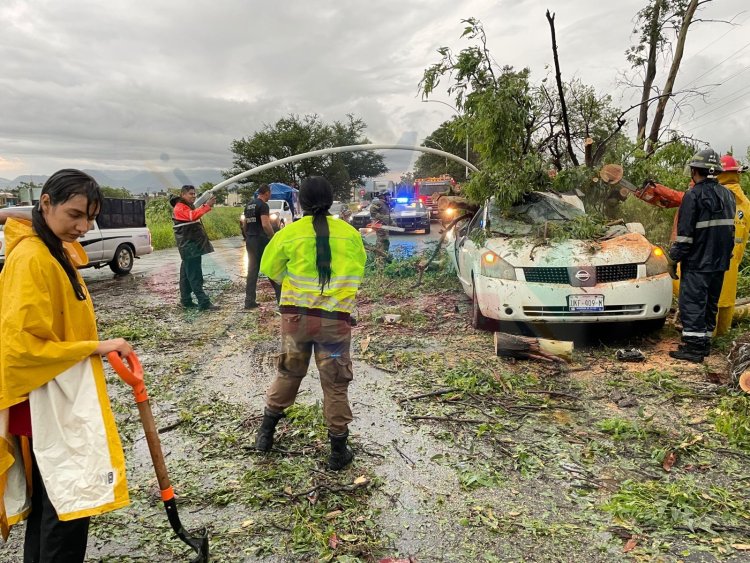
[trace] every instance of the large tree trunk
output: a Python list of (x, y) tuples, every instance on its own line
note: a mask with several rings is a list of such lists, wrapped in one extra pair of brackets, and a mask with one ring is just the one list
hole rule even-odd
[(656, 62), (660, 31), (661, 24), (660, 19), (665, 0), (655, 0), (654, 3), (652, 16), (649, 22), (649, 49), (640, 107), (637, 125), (637, 137), (638, 145), (641, 146), (645, 138), (649, 104), (648, 101), (651, 96), (652, 87), (656, 74)]
[(535, 359), (553, 362), (572, 361), (574, 347), (573, 342), (562, 341), (514, 335), (496, 331), (494, 335), (495, 351), (498, 356), (510, 357), (524, 359)]
[(667, 103), (672, 94), (674, 85), (681, 62), (688, 30), (700, 0), (691, 0), (686, 10), (680, 29), (672, 63), (665, 85), (659, 98), (648, 141), (648, 154), (653, 154), (659, 139), (659, 135)]
[(546, 15), (551, 31), (553, 55), (556, 72), (556, 79), (561, 105), (561, 109), (568, 154), (574, 166), (578, 166), (579, 162), (573, 150), (567, 108), (561, 76), (561, 74), (556, 39), (556, 35), (554, 23), (554, 15), (547, 10)]

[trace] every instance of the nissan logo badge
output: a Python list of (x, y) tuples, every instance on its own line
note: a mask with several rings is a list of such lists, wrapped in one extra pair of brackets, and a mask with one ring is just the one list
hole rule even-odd
[(580, 270), (576, 272), (575, 276), (579, 281), (584, 282), (588, 281), (591, 277), (588, 271), (584, 270)]

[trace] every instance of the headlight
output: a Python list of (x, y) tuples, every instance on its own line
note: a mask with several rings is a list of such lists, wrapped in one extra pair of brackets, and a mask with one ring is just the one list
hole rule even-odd
[(646, 272), (647, 278), (668, 272), (668, 261), (663, 249), (657, 246), (653, 246), (651, 254), (645, 264), (646, 266)]
[(242, 215), (241, 213), (240, 220), (241, 221), (245, 221), (245, 217), (244, 212)]
[(447, 208), (445, 211), (445, 215), (448, 217), (452, 217), (455, 213), (455, 209), (453, 208)]
[(277, 220), (279, 216), (278, 213), (272, 213), (271, 215), (270, 213), (270, 218), (272, 221), (276, 221)]
[(485, 276), (495, 278), (510, 280), (516, 280), (515, 269), (509, 263), (505, 261), (497, 254), (491, 251), (485, 251), (482, 255), (480, 261), (480, 273)]
[(339, 219), (339, 214), (334, 214), (331, 216), (335, 219)]

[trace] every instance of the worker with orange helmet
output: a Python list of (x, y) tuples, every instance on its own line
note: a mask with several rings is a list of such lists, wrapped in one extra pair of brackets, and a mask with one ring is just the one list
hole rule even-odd
[(719, 309), (716, 331), (716, 335), (726, 334), (730, 329), (735, 307), (739, 269), (742, 261), (750, 232), (750, 201), (743, 191), (740, 182), (739, 174), (745, 171), (747, 167), (740, 164), (730, 152), (721, 157), (721, 166), (723, 171), (717, 175), (718, 182), (732, 192), (736, 202), (735, 225), (735, 244), (729, 270), (725, 273), (723, 285), (718, 305)]
[[(742, 166), (730, 152), (721, 157), (720, 162), (723, 172), (718, 173), (717, 181), (733, 193), (736, 204), (735, 227), (735, 243), (729, 269), (725, 274), (718, 305), (719, 310), (715, 332), (717, 336), (726, 334), (731, 327), (736, 298), (739, 270), (744, 254), (750, 232), (750, 200), (744, 193), (739, 181), (739, 174), (747, 170), (747, 166)], [(672, 189), (650, 180), (634, 195), (644, 201), (658, 207), (669, 208), (679, 207), (685, 192)], [(675, 239), (678, 216), (676, 216), (671, 240)], [(674, 281), (674, 288), (675, 294), (679, 294), (679, 281)]]

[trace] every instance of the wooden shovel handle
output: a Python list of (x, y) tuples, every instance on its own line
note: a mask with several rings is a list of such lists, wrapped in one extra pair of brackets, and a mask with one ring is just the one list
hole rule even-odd
[(174, 492), (170, 481), (161, 446), (159, 435), (154, 420), (149, 401), (147, 400), (137, 404), (141, 421), (159, 486), (161, 493), (161, 498), (165, 502), (174, 498)]
[(143, 371), (140, 361), (135, 353), (130, 354), (126, 359), (127, 367), (117, 352), (112, 352), (107, 355), (108, 360), (118, 375), (128, 384), (132, 387), (148, 446), (163, 501), (168, 501), (174, 498), (174, 493), (169, 479), (158, 433), (155, 424), (145, 385)]

